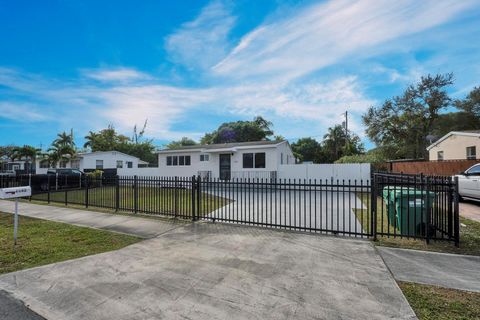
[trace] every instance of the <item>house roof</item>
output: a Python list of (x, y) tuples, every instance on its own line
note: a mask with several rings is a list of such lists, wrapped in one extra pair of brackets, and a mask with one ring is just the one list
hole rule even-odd
[(261, 146), (268, 147), (273, 147), (288, 141), (284, 140), (282, 141), (259, 141), (241, 142), (229, 143), (215, 144), (201, 145), (183, 146), (176, 148), (166, 149), (160, 150), (156, 153), (166, 153), (176, 151), (203, 151), (224, 150), (224, 149), (228, 150), (236, 148), (261, 147)]
[(448, 133), (439, 139), (429, 146), (428, 145), (427, 150), (429, 150), (434, 147), (436, 146), (453, 135), (463, 136), (478, 137), (480, 138), (480, 130), (466, 130), (464, 131), (452, 131)]

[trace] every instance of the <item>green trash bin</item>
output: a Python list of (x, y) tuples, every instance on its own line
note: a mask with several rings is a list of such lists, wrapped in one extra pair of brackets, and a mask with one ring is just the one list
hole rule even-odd
[(383, 190), (383, 198), (385, 202), (387, 214), (388, 223), (393, 226), (397, 225), (396, 224), (396, 214), (395, 201), (396, 203), (395, 196), (395, 191), (394, 193), (395, 188), (400, 188), (397, 186), (385, 186)]
[(427, 191), (415, 189), (412, 188), (407, 191), (402, 192), (399, 190), (396, 196), (398, 200), (396, 204), (397, 220), (397, 224), (401, 234), (411, 236), (420, 235), (424, 235), (425, 231), (425, 224), (427, 221), (427, 210), (431, 210), (435, 201), (436, 193)]
[(389, 224), (399, 229), (401, 235), (410, 236), (423, 235), (425, 231), (425, 224), (427, 221), (427, 209), (432, 209), (435, 199), (436, 193), (412, 188), (388, 186), (383, 189), (383, 196), (386, 200), (388, 217)]

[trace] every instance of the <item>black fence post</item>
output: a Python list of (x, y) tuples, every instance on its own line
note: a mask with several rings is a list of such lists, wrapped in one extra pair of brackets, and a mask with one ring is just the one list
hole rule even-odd
[(47, 203), (50, 204), (50, 175), (47, 175)]
[(431, 183), (430, 178), (428, 175), (425, 179), (426, 187), (426, 191), (424, 195), (425, 196), (426, 204), (425, 231), (425, 235), (426, 243), (429, 244), (430, 242), (430, 233), (431, 215), (431, 211), (432, 209), (430, 203), (430, 197)]
[[(32, 179), (32, 174), (29, 174), (29, 185), (32, 189), (32, 183), (31, 185)], [(33, 200), (32, 199), (32, 195), (29, 196), (29, 201)]]
[(459, 210), (459, 203), (458, 182), (458, 178), (457, 175), (454, 179), (455, 186), (454, 203), (454, 214), (453, 212), (454, 218), (454, 231), (455, 235), (454, 236), (455, 242), (455, 246), (459, 248), (460, 238), (460, 231)]
[(196, 185), (196, 190), (197, 194), (196, 198), (197, 202), (197, 210), (196, 208), (197, 220), (201, 219), (200, 218), (201, 210), (202, 207), (201, 202), (201, 179), (200, 175), (197, 176)]
[(136, 214), (138, 211), (138, 178), (135, 174), (134, 179), (134, 187), (133, 185), (134, 191), (134, 213)]
[(376, 187), (377, 189), (375, 173), (374, 174), (372, 171), (370, 185), (371, 183), (371, 193), (370, 206), (371, 224), (371, 232), (373, 240), (376, 241), (377, 239), (377, 192)]
[(448, 235), (449, 239), (455, 238), (454, 237), (453, 231), (454, 217), (454, 207), (453, 205), (455, 201), (455, 182), (453, 178), (449, 176), (448, 183), (449, 181), (448, 190), (448, 195), (447, 199), (448, 203), (448, 212), (447, 216), (448, 222), (447, 220), (448, 226), (447, 225), (448, 230)]
[(89, 190), (88, 192), (89, 177), (87, 176), (85, 176), (85, 207), (88, 208), (89, 202)]
[(175, 176), (174, 181), (174, 215), (176, 219), (178, 212), (177, 204), (178, 192), (178, 178), (179, 177)]
[(196, 215), (195, 211), (196, 203), (196, 178), (194, 174), (191, 179), (191, 209), (192, 221), (196, 221)]
[(115, 212), (117, 212), (119, 211), (120, 201), (120, 179), (118, 175), (116, 176), (115, 197)]

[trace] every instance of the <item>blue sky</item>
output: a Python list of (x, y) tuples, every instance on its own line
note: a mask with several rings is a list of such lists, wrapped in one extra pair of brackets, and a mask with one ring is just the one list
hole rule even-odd
[(370, 105), (378, 105), (427, 73), (455, 72), (456, 82), (450, 89), (452, 96), (460, 98), (480, 82), (480, 2), (475, 0), (395, 1), (384, 0), (348, 1), (148, 1), (44, 1), (0, 0), (0, 144), (30, 144), (46, 148), (58, 131), (74, 129), (80, 145), (88, 130), (99, 130), (112, 123), (121, 133), (129, 135), (134, 125), (148, 120), (147, 135), (159, 145), (186, 136), (197, 139), (223, 122), (263, 116), (274, 123), (275, 132), (293, 141), (298, 137), (311, 136), (320, 138), (328, 127), (342, 121), (341, 115), (346, 109), (351, 113), (350, 128), (366, 140), (360, 117)]

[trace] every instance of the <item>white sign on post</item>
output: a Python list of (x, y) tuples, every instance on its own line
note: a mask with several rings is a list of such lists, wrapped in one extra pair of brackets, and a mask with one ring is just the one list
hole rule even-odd
[(0, 199), (11, 199), (15, 198), (16, 199), (15, 203), (14, 226), (14, 244), (15, 246), (17, 241), (18, 219), (18, 198), (31, 196), (31, 187), (29, 186), (23, 186), (25, 187), (20, 187), (4, 188), (0, 189)]

